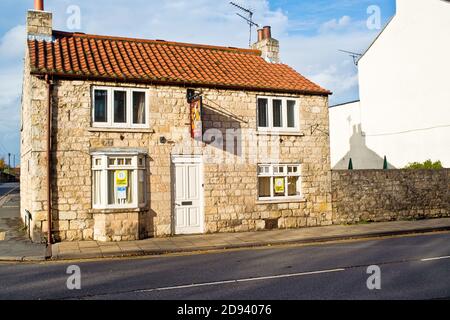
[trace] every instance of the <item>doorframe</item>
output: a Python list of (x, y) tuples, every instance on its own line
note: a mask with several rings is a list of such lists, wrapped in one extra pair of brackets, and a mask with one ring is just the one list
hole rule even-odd
[(205, 211), (204, 188), (204, 163), (202, 155), (171, 155), (171, 169), (172, 175), (171, 184), (172, 188), (171, 213), (171, 222), (172, 228), (171, 232), (173, 236), (177, 235), (176, 230), (176, 214), (175, 210), (176, 194), (175, 188), (176, 188), (176, 180), (175, 164), (198, 164), (199, 166), (200, 195), (199, 195), (200, 224), (201, 234), (205, 234)]

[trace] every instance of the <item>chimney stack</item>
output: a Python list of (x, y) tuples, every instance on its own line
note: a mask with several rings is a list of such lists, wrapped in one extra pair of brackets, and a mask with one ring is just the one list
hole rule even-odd
[(272, 38), (271, 30), (271, 26), (266, 26), (258, 30), (258, 43), (253, 44), (252, 48), (262, 51), (262, 56), (267, 62), (274, 63), (280, 63), (279, 52), (279, 41)]
[(257, 29), (258, 35), (258, 42), (262, 41), (264, 38), (263, 29), (259, 29), (258, 31)]
[(52, 24), (52, 13), (44, 11), (44, 0), (34, 0), (34, 10), (29, 10), (27, 14), (27, 23), (26, 27), (28, 40), (49, 41), (49, 42), (53, 40), (52, 33), (53, 35)]
[(263, 29), (263, 39), (270, 39), (271, 37), (271, 27), (269, 26), (264, 26)]
[(35, 0), (34, 3), (34, 9), (37, 11), (44, 11), (44, 0)]

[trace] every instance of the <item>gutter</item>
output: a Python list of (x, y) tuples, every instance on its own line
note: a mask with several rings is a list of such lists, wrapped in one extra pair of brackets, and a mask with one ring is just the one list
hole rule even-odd
[(48, 75), (45, 75), (45, 79), (47, 86), (47, 134), (46, 138), (47, 146), (46, 150), (47, 158), (47, 195), (47, 225), (48, 229), (47, 246), (47, 253), (51, 258), (53, 238), (52, 237), (52, 204), (51, 181), (51, 166), (52, 162), (51, 160), (52, 152), (51, 148), (52, 140), (51, 142), (52, 124), (52, 103), (51, 99), (52, 95), (53, 84)]

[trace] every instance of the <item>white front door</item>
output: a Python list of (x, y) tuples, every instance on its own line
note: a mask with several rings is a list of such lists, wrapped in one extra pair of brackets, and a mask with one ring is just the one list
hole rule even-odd
[(203, 189), (202, 162), (200, 158), (173, 157), (174, 175), (174, 208), (175, 230), (175, 234), (196, 234), (203, 233), (204, 220), (203, 209)]

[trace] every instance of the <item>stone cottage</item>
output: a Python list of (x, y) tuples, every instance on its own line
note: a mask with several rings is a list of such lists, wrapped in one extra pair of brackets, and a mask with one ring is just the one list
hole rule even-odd
[(122, 241), (182, 234), (232, 232), (327, 225), (332, 224), (328, 106), (328, 91), (313, 83), (286, 65), (279, 63), (279, 44), (271, 35), (270, 26), (258, 31), (258, 40), (253, 49), (244, 49), (64, 32), (52, 30), (52, 13), (44, 11), (42, 0), (37, 2), (35, 9), (27, 13), (27, 48), (24, 71), (22, 113), (21, 158), (21, 211), (25, 223), (31, 230), (33, 240), (62, 241), (81, 240)]

